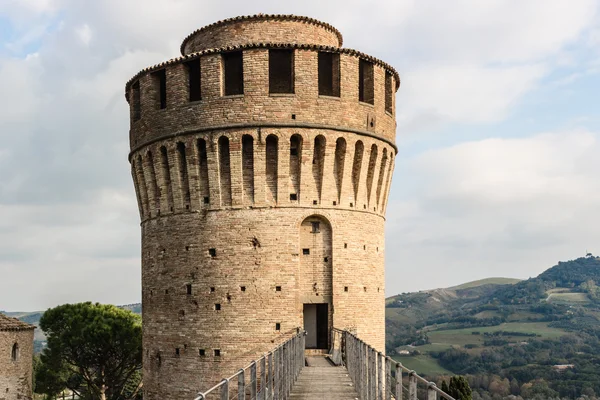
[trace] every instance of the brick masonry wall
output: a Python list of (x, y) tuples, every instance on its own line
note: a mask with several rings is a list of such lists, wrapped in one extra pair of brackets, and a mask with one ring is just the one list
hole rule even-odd
[[(340, 98), (318, 96), (317, 50), (295, 49), (295, 94), (268, 95), (268, 48), (244, 50), (244, 95), (222, 97), (221, 54), (211, 54), (201, 57), (201, 101), (189, 102), (187, 70), (183, 63), (167, 66), (167, 107), (160, 110), (157, 83), (149, 73), (140, 77), (141, 118), (131, 124), (131, 167), (142, 223), (142, 285), (144, 344), (144, 390), (146, 399), (190, 399), (198, 390), (206, 389), (270, 349), (303, 324), (303, 304), (328, 303), (330, 328), (352, 329), (363, 339), (383, 352), (385, 337), (384, 310), (384, 218), (395, 159), (395, 121), (392, 114), (385, 112), (385, 68), (374, 64), (375, 105), (358, 102), (358, 57), (340, 53)], [(313, 233), (311, 221), (320, 223), (320, 233)]]
[[(10, 331), (0, 331), (0, 400), (27, 400), (32, 399), (33, 341), (33, 329), (28, 330)], [(12, 350), (15, 343), (19, 345), (19, 356), (16, 361), (12, 360)]]
[(294, 70), (295, 80), (295, 94), (270, 95), (268, 77), (268, 49), (252, 49), (243, 51), (244, 96), (223, 96), (223, 84), (221, 74), (222, 62), (220, 53), (201, 56), (201, 101), (189, 102), (188, 70), (183, 63), (167, 66), (167, 108), (159, 109), (158, 91), (154, 76), (150, 73), (143, 75), (139, 78), (141, 96), (141, 119), (132, 122), (130, 135), (132, 147), (136, 147), (167, 134), (181, 134), (201, 128), (216, 127), (224, 125), (270, 123), (303, 126), (303, 124), (324, 125), (359, 131), (394, 143), (396, 123), (393, 115), (385, 111), (385, 68), (374, 64), (374, 105), (358, 102), (358, 57), (350, 54), (340, 54), (340, 97), (318, 96), (318, 50), (295, 50)]
[(241, 45), (246, 43), (261, 42), (265, 43), (272, 42), (279, 42), (303, 44), (311, 44), (337, 47), (342, 46), (337, 32), (317, 23), (313, 23), (300, 19), (267, 18), (234, 21), (209, 27), (196, 32), (187, 38), (182, 49), (182, 54), (188, 54), (211, 48), (216, 48)]

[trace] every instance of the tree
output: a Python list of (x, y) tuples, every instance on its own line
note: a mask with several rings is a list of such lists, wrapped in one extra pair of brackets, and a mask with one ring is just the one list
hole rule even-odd
[(441, 389), (444, 393), (448, 393), (449, 391), (448, 385), (447, 384), (445, 380), (443, 380), (441, 385)]
[(448, 389), (448, 394), (453, 397), (457, 400), (472, 400), (472, 391), (469, 385), (467, 380), (462, 376), (455, 376), (450, 379), (450, 383)]
[(47, 336), (47, 347), (41, 355), (41, 365), (36, 376), (39, 387), (38, 392), (51, 395), (62, 388), (68, 388), (82, 398), (102, 400), (125, 400), (139, 398), (141, 386), (142, 346), (141, 318), (129, 311), (110, 305), (86, 303), (66, 304), (46, 311), (40, 320), (40, 326)]

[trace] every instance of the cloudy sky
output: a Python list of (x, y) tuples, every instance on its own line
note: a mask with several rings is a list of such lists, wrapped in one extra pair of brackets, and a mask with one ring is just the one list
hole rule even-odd
[(0, 0), (0, 307), (5, 310), (37, 310), (62, 303), (89, 300), (122, 304), (140, 301), (139, 217), (128, 163), (128, 108), (123, 95), (124, 83), (141, 68), (178, 55), (180, 41), (193, 29), (230, 16), (260, 13), (291, 13), (314, 17), (335, 25), (344, 35), (346, 47), (358, 49), (391, 63), (400, 73), (403, 82), (397, 96), (397, 140), (399, 151), (387, 214), (386, 294), (442, 287), (491, 276), (526, 278), (536, 275), (559, 261), (576, 258), (588, 251), (600, 253), (600, 6), (599, 0), (484, 1), (466, 0), (313, 1), (293, 2), (275, 1), (135, 0)]

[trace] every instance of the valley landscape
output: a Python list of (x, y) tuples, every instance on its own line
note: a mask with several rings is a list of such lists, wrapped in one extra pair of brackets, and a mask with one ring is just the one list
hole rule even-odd
[[(560, 263), (534, 278), (522, 280), (507, 278), (489, 278), (452, 287), (397, 295), (386, 299), (386, 352), (405, 366), (439, 382), (455, 375), (466, 375), (474, 392), (473, 399), (508, 399), (513, 398), (536, 399), (594, 397), (600, 392), (600, 290), (595, 283), (600, 281), (600, 258), (589, 256)], [(5, 313), (37, 326), (43, 311)], [(39, 328), (35, 334), (35, 350), (38, 354), (44, 347), (46, 337)], [(120, 306), (140, 315), (141, 304)]]
[(472, 388), (478, 392), (473, 398), (510, 398), (519, 394), (524, 398), (576, 398), (582, 395), (593, 397), (600, 392), (600, 293), (596, 285), (600, 278), (600, 259), (589, 254), (585, 257), (558, 264), (536, 277), (524, 281), (496, 278), (473, 282), (450, 288), (403, 294), (386, 299), (386, 351), (406, 366), (428, 376), (453, 375), (467, 375)]

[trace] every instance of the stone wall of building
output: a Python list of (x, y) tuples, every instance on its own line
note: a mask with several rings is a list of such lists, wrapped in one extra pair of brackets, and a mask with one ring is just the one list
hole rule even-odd
[[(276, 48), (289, 50), (293, 67), (291, 93), (269, 93), (271, 46), (249, 45), (243, 48), (243, 94), (225, 95), (224, 49), (215, 49), (144, 70), (128, 83), (126, 91), (131, 109), (130, 158), (142, 224), (142, 284), (144, 339), (144, 391), (146, 399), (190, 399), (199, 389), (205, 389), (234, 372), (303, 325), (304, 305), (327, 304), (328, 328), (349, 328), (377, 349), (384, 351), (384, 218), (396, 152), (393, 95), (399, 83), (397, 75), (388, 65), (351, 50), (327, 48), (336, 57), (331, 75), (338, 90), (324, 96), (318, 67), (323, 50), (317, 47), (288, 45)], [(280, 30), (284, 40), (299, 28), (285, 26), (293, 18), (285, 17), (277, 28), (272, 16), (262, 22), (267, 37)], [(252, 17), (248, 31), (255, 32), (258, 21)], [(334, 32), (312, 23), (308, 28)]]
[(33, 343), (33, 339), (34, 327), (12, 318), (6, 317), (0, 313), (0, 400), (32, 400)]
[(238, 17), (217, 22), (202, 28), (189, 35), (183, 42), (181, 46), (181, 53), (185, 55), (212, 48), (232, 47), (257, 42), (269, 43), (280, 42), (338, 47), (342, 46), (342, 34), (332, 26), (311, 18), (288, 15), (255, 15), (257, 16)]

